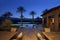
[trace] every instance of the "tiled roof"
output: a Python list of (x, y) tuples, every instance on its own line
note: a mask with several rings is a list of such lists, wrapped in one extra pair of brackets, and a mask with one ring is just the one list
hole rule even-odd
[(60, 6), (58, 6), (53, 8), (52, 8), (47, 11), (40, 16), (42, 16), (48, 13), (58, 9), (60, 8)]

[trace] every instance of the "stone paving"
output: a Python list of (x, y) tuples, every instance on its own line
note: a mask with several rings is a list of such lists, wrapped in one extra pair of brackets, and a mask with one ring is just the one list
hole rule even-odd
[(41, 33), (43, 29), (42, 27), (40, 27), (36, 28), (32, 29), (34, 28), (31, 29), (27, 28), (18, 29), (17, 33), (18, 35), (21, 31), (23, 33), (23, 37), (22, 40), (38, 40), (36, 35), (37, 35), (38, 32)]

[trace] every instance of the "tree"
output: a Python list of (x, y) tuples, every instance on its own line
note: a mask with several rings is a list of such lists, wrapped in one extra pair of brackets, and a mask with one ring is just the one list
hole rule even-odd
[(12, 13), (10, 12), (5, 12), (2, 16), (3, 19), (4, 17), (4, 20), (2, 20), (2, 26), (5, 28), (10, 28), (10, 27), (12, 23), (13, 22), (9, 19), (10, 17), (11, 15), (12, 17)]
[(36, 17), (36, 19), (40, 19), (40, 17)]
[(33, 10), (32, 12), (31, 10), (30, 15), (32, 15), (32, 19), (33, 27), (34, 29), (34, 15), (36, 14)]
[(2, 16), (6, 18), (8, 18), (13, 15), (12, 14), (11, 12), (5, 12)]
[(19, 7), (18, 6), (17, 11), (20, 12), (21, 24), (22, 27), (23, 25), (23, 21), (22, 23), (23, 16), (23, 12), (26, 10), (22, 7), (23, 6)]
[(2, 26), (1, 24), (0, 30), (5, 30), (10, 31), (11, 30), (11, 26), (12, 22), (11, 20), (5, 19), (6, 20), (2, 21)]
[(6, 28), (10, 27), (12, 23), (12, 21), (8, 19), (4, 19), (6, 20), (2, 21), (2, 26)]
[(41, 24), (42, 23), (42, 19), (40, 17), (36, 17), (36, 22), (37, 24)]

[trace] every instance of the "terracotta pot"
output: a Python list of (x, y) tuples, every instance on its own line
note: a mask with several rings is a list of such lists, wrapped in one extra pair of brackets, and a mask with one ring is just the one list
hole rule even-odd
[(50, 28), (44, 28), (45, 32), (50, 32)]
[(17, 28), (12, 27), (11, 30), (11, 32), (16, 32)]

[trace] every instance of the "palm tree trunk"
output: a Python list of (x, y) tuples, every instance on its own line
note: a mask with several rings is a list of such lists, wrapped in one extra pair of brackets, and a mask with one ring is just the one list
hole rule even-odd
[(23, 26), (22, 19), (23, 21), (23, 16), (21, 11), (21, 26)]
[(32, 15), (32, 19), (33, 27), (34, 29), (34, 15)]

